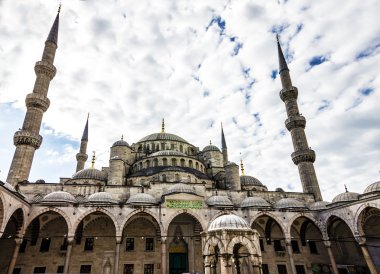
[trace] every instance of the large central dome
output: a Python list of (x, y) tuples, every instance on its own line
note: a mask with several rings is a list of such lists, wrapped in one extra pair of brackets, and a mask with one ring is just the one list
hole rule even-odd
[(138, 142), (155, 141), (159, 140), (170, 141), (177, 141), (181, 142), (188, 143), (187, 141), (180, 137), (176, 135), (168, 133), (153, 133), (155, 134), (151, 134), (139, 140)]

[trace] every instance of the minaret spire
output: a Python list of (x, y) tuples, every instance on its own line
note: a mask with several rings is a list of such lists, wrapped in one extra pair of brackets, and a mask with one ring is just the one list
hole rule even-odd
[(313, 193), (316, 201), (321, 201), (322, 197), (315, 171), (313, 163), (314, 163), (316, 156), (314, 151), (309, 147), (304, 129), (306, 125), (306, 118), (299, 113), (297, 101), (298, 93), (298, 89), (292, 86), (289, 70), (284, 57), (279, 40), (277, 35), (277, 41), (279, 61), (279, 72), (283, 89), (280, 92), (280, 97), (285, 104), (288, 118), (286, 119), (285, 124), (287, 128), (291, 133), (294, 151), (291, 155), (294, 164), (298, 166), (300, 177), (304, 193)]
[(245, 176), (244, 169), (244, 167), (242, 157), (240, 152), (240, 157), (241, 157), (240, 161), (241, 171), (242, 176)]
[(95, 167), (96, 154), (95, 153), (97, 152), (93, 151), (92, 161), (91, 164), (92, 162), (91, 168), (94, 169)]
[(88, 137), (88, 131), (89, 117), (89, 113), (87, 116), (87, 120), (85, 126), (81, 140), (80, 149), (79, 153), (77, 154), (76, 155), (77, 163), (76, 172), (77, 172), (84, 169), (85, 164), (86, 160), (87, 162), (88, 156), (86, 153), (87, 149)]
[(224, 167), (228, 162), (228, 154), (226, 142), (223, 129), (223, 125), (221, 121), (221, 137), (222, 149), (223, 157), (223, 161)]
[(161, 133), (165, 133), (165, 122), (163, 117), (162, 119), (162, 126)]
[(42, 137), (39, 133), (44, 112), (49, 108), (50, 102), (47, 96), (50, 82), (54, 77), (56, 73), (56, 69), (53, 64), (57, 47), (59, 20), (59, 13), (58, 13), (52, 26), (45, 44), (41, 61), (36, 62), (35, 67), (36, 78), (33, 90), (34, 91), (26, 96), (26, 105), (27, 109), (22, 128), (16, 132), (13, 139), (16, 148), (7, 179), (8, 182), (15, 186), (20, 181), (28, 180), (31, 168), (35, 150), (39, 148), (42, 142)]

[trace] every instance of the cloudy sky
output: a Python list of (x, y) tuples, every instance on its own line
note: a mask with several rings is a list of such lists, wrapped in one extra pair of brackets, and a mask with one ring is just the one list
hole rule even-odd
[[(211, 141), (220, 147), (220, 121), (224, 125), (230, 160), (238, 162), (242, 152), (246, 173), (258, 178), (272, 190), (279, 186), (288, 191), (302, 191), (297, 167), (292, 163), (290, 155), (293, 151), (290, 135), (284, 125), (286, 114), (284, 105), (279, 96), (281, 85), (278, 75), (278, 65), (275, 33), (279, 33), (290, 69), (293, 83), (299, 90), (299, 107), (307, 122), (306, 132), (309, 144), (318, 154), (315, 166), (324, 199), (330, 200), (347, 186), (349, 190), (361, 193), (368, 184), (379, 180), (380, 160), (380, 78), (379, 74), (380, 54), (380, 25), (378, 21), (379, 1), (342, 1), (206, 0), (141, 0), (137, 1), (65, 0), (62, 5), (58, 46), (55, 63), (58, 72), (49, 89), (50, 107), (44, 116), (41, 132), (44, 138), (42, 146), (36, 153), (30, 177), (30, 182), (42, 178), (49, 182), (57, 182), (60, 177), (69, 177), (75, 172), (75, 156), (88, 112), (90, 112), (90, 131), (88, 152), (97, 151), (97, 168), (108, 165), (109, 148), (123, 133), (127, 142), (132, 143), (149, 134), (160, 131), (161, 118), (165, 116), (167, 132), (177, 134), (201, 149)], [(40, 59), (46, 37), (53, 22), (59, 2), (50, 0), (0, 0), (0, 179), (5, 180), (14, 151), (12, 140), (13, 133), (21, 127), (25, 112), (24, 98), (33, 88), (35, 77), (33, 66)]]

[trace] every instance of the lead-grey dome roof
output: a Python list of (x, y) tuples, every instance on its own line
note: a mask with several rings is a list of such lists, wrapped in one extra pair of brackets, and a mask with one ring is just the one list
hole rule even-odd
[(126, 203), (128, 204), (137, 205), (153, 205), (157, 204), (157, 202), (155, 198), (151, 195), (146, 193), (140, 193), (133, 195), (128, 199)]
[(72, 178), (75, 179), (91, 179), (95, 180), (106, 181), (107, 179), (107, 173), (104, 172), (94, 168), (87, 168), (89, 169), (85, 169), (81, 170), (74, 174)]
[(270, 208), (272, 207), (270, 203), (264, 199), (260, 197), (247, 197), (242, 201), (240, 206), (243, 208)]
[(144, 137), (137, 142), (155, 141), (158, 140), (173, 141), (177, 141), (181, 142), (188, 143), (187, 141), (180, 137), (176, 135), (168, 133), (154, 133)]
[(305, 208), (305, 205), (300, 201), (294, 198), (282, 198), (274, 204), (274, 207), (278, 209), (296, 209)]
[(222, 207), (232, 207), (233, 205), (233, 204), (230, 199), (226, 196), (211, 196), (206, 202), (209, 206)]
[(354, 201), (358, 200), (359, 193), (349, 192), (345, 192), (340, 194), (339, 194), (333, 198), (332, 203), (347, 202)]
[(204, 152), (211, 151), (215, 151), (220, 152), (220, 150), (217, 146), (210, 144), (211, 145), (206, 145), (208, 146), (204, 147), (202, 151)]
[(365, 194), (373, 192), (380, 191), (380, 181), (373, 183), (366, 187), (365, 191), (364, 189), (364, 194)]
[(52, 192), (43, 197), (44, 198), (40, 201), (43, 202), (55, 202), (72, 203), (76, 203), (77, 201), (73, 195), (65, 191), (54, 191), (56, 192)]
[(178, 193), (187, 193), (197, 195), (197, 194), (193, 187), (190, 186), (186, 184), (182, 183), (176, 183), (167, 190), (164, 194), (165, 195), (173, 194)]
[(122, 140), (117, 140), (119, 141), (114, 142), (112, 146), (112, 147), (119, 146), (125, 146), (130, 147), (130, 146), (126, 141)]
[(328, 208), (326, 207), (329, 203), (330, 202), (322, 201), (317, 201), (319, 202), (315, 202), (308, 205), (308, 208), (311, 210), (322, 210)]
[(150, 156), (187, 156), (186, 154), (178, 151), (170, 150), (161, 150), (163, 151), (158, 151), (151, 154)]
[(97, 192), (92, 194), (87, 198), (87, 202), (92, 203), (117, 203), (113, 198), (111, 194), (107, 192)]
[(243, 175), (241, 176), (240, 177), (240, 181), (242, 186), (263, 186), (263, 184), (257, 179), (251, 176)]
[(218, 217), (214, 220), (213, 220), (209, 226), (208, 231), (227, 230), (239, 230), (250, 231), (251, 229), (247, 222), (242, 218), (236, 215), (232, 214), (226, 214), (228, 215), (223, 215)]

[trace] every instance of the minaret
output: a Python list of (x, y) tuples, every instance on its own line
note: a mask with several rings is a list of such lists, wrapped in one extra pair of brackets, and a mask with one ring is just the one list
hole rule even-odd
[(77, 163), (76, 172), (77, 172), (84, 169), (84, 166), (88, 156), (86, 153), (88, 140), (88, 130), (89, 114), (88, 114), (86, 123), (81, 140), (80, 149), (79, 153), (76, 154)]
[(41, 61), (36, 62), (35, 67), (36, 78), (33, 90), (33, 92), (27, 95), (25, 99), (27, 110), (22, 128), (14, 134), (14, 144), (16, 148), (7, 179), (8, 182), (14, 185), (21, 181), (28, 180), (35, 151), (35, 150), (39, 148), (42, 142), (42, 137), (39, 133), (44, 112), (48, 109), (50, 102), (47, 96), (50, 82), (54, 77), (56, 73), (56, 69), (53, 64), (57, 47), (60, 7), (47, 39), (45, 45)]
[(165, 133), (165, 122), (163, 117), (162, 119), (161, 132), (161, 133)]
[(288, 67), (279, 42), (278, 35), (277, 37), (279, 63), (279, 72), (283, 89), (280, 92), (280, 97), (285, 104), (288, 117), (285, 122), (286, 128), (290, 131), (293, 143), (294, 151), (291, 155), (294, 164), (298, 166), (301, 181), (303, 189), (303, 192), (314, 194), (315, 200), (321, 202), (322, 198), (318, 182), (313, 164), (316, 157), (315, 152), (309, 147), (304, 130), (306, 125), (306, 118), (300, 114), (297, 103), (298, 89), (292, 85)]
[(221, 140), (222, 146), (223, 160), (223, 164), (224, 166), (227, 165), (228, 161), (228, 156), (227, 147), (224, 134), (222, 122), (221, 125)]

